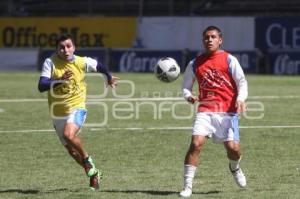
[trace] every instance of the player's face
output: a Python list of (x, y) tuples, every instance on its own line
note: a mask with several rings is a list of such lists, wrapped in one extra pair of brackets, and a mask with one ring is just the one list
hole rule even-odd
[(219, 50), (220, 46), (222, 43), (222, 39), (219, 35), (217, 31), (218, 30), (211, 30), (206, 32), (203, 38), (203, 42), (206, 52), (210, 54), (210, 53), (217, 52), (215, 51)]
[(71, 60), (73, 57), (75, 49), (75, 47), (71, 39), (67, 39), (67, 40), (62, 41), (58, 43), (57, 52), (58, 52), (58, 56), (62, 59), (67, 60)]

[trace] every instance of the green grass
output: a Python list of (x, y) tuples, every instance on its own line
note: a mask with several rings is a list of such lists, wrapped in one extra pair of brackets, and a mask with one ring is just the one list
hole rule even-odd
[[(100, 101), (108, 107), (106, 125), (100, 130), (95, 131), (90, 127), (84, 127), (80, 135), (88, 152), (92, 155), (96, 163), (104, 172), (101, 191), (93, 192), (88, 189), (88, 180), (85, 176), (83, 170), (70, 158), (53, 131), (40, 131), (52, 128), (46, 101), (28, 102), (22, 102), (2, 101), (6, 99), (46, 99), (46, 95), (37, 92), (38, 73), (0, 73), (0, 169), (0, 198), (44, 198), (54, 199), (126, 198), (177, 198), (182, 186), (183, 161), (190, 139), (190, 130), (150, 130), (146, 128), (155, 127), (192, 127), (192, 118), (177, 120), (171, 117), (172, 106), (175, 102), (158, 101), (142, 105), (140, 101), (129, 101), (118, 105), (119, 110), (115, 114), (130, 119), (116, 119), (112, 110), (117, 102), (113, 101)], [(195, 180), (192, 198), (252, 198), (256, 199), (293, 198), (300, 198), (300, 128), (255, 128), (253, 129), (241, 129), (241, 139), (243, 155), (242, 167), (247, 176), (248, 184), (247, 189), (239, 189), (235, 184), (229, 171), (225, 152), (222, 146), (207, 142), (201, 156), (201, 161)], [(256, 76), (248, 75), (249, 89), (249, 96), (278, 96), (281, 98), (251, 98), (247, 101), (252, 102), (248, 116), (254, 117), (264, 114), (262, 119), (250, 119), (245, 116), (241, 117), (241, 126), (272, 126), (299, 125), (300, 111), (299, 92), (300, 78), (295, 76)], [(169, 84), (161, 83), (151, 74), (137, 74), (117, 74), (123, 80), (131, 80), (120, 84), (115, 92), (119, 95), (125, 96), (130, 94), (130, 98), (151, 97), (180, 97), (180, 89), (181, 79)], [(89, 95), (101, 94), (105, 91), (100, 77), (87, 77)], [(103, 107), (90, 105), (86, 123), (95, 123), (103, 120)], [(182, 103), (175, 107), (176, 115), (188, 118), (190, 110), (189, 106)], [(154, 113), (154, 106), (166, 108), (160, 115)], [(105, 98), (112, 99), (116, 95), (109, 90)], [(258, 103), (264, 107), (262, 111), (254, 111)], [(141, 127), (146, 129), (140, 130), (132, 130), (123, 128)], [(19, 130), (34, 130), (23, 132)]]

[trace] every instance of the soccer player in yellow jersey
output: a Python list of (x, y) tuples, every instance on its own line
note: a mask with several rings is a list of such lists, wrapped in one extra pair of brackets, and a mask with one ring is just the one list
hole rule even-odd
[(48, 92), (48, 101), (50, 112), (52, 117), (55, 130), (61, 142), (66, 148), (71, 156), (83, 167), (87, 175), (90, 179), (90, 188), (94, 190), (99, 188), (99, 181), (101, 177), (101, 173), (95, 166), (92, 159), (83, 147), (82, 141), (77, 135), (81, 128), (86, 118), (86, 106), (85, 108), (86, 95), (85, 72), (99, 72), (105, 75), (108, 85), (114, 88), (117, 84), (118, 77), (112, 76), (105, 66), (96, 60), (89, 57), (82, 57), (74, 55), (75, 45), (71, 35), (66, 34), (59, 37), (57, 41), (57, 51), (50, 57), (46, 59), (43, 65), (41, 74), (38, 85), (39, 92)]

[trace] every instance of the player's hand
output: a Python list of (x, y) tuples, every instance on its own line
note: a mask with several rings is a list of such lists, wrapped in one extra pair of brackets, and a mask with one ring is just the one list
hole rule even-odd
[(193, 104), (199, 100), (197, 96), (193, 96), (193, 95), (189, 97), (188, 97), (187, 101), (192, 104)]
[(239, 113), (245, 112), (247, 108), (246, 103), (243, 101), (238, 101), (240, 100), (236, 101), (236, 106), (238, 114)]
[(111, 88), (115, 88), (117, 86), (118, 80), (121, 78), (114, 76), (112, 76), (111, 80), (107, 81), (108, 86), (113, 87)]
[(61, 78), (61, 80), (65, 80), (66, 81), (70, 79), (73, 74), (73, 72), (69, 70), (65, 71), (65, 72)]

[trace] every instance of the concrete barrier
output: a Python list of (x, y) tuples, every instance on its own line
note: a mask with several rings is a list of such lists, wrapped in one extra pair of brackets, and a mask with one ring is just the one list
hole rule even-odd
[(38, 56), (39, 50), (34, 48), (33, 49), (23, 48), (1, 48), (0, 51), (0, 70), (3, 71), (35, 71), (37, 70)]

